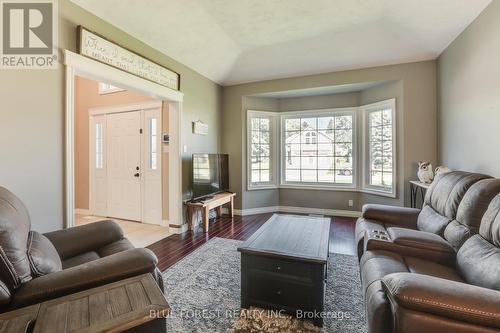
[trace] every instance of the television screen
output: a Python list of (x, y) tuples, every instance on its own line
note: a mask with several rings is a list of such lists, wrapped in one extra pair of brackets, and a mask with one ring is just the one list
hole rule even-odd
[(228, 155), (222, 154), (193, 154), (192, 167), (192, 189), (193, 193), (192, 198), (194, 200), (210, 196), (223, 191), (228, 190), (228, 185), (229, 181), (228, 176)]

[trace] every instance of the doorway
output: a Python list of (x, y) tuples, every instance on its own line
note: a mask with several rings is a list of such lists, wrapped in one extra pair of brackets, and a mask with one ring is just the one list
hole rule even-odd
[[(89, 165), (90, 175), (89, 206), (90, 214), (160, 225), (164, 224), (162, 220), (162, 194), (168, 195), (168, 188), (162, 189), (162, 170), (161, 135), (162, 113), (161, 102), (148, 102), (139, 104), (94, 108), (89, 110), (89, 148), (90, 152)], [(169, 203), (165, 200), (165, 206)]]
[[(182, 225), (180, 135), (180, 127), (183, 94), (164, 87), (70, 52), (65, 50), (66, 78), (66, 177), (66, 227), (93, 222), (98, 216), (87, 214), (97, 212), (103, 216), (110, 216), (121, 224), (131, 222), (136, 232), (143, 232), (144, 227), (166, 228), (170, 225), (177, 226)], [(105, 111), (95, 108), (87, 115), (89, 124), (89, 137), (88, 144), (94, 151), (89, 159), (89, 165), (105, 164), (110, 153), (117, 156), (109, 166), (115, 170), (109, 182), (107, 168), (97, 169), (89, 183), (89, 190), (95, 186), (106, 187), (106, 191), (94, 198), (89, 197), (89, 209), (79, 209), (76, 201), (78, 189), (75, 179), (77, 172), (75, 146), (76, 136), (74, 122), (76, 117), (74, 100), (77, 77), (105, 82), (108, 86), (141, 94), (149, 101), (141, 103), (149, 105), (137, 107), (139, 103), (125, 105), (124, 110), (117, 110), (124, 105), (109, 107), (115, 109)], [(173, 125), (168, 130), (171, 143), (162, 143), (164, 123)], [(108, 142), (114, 138), (122, 143), (108, 149)], [(168, 115), (162, 119), (163, 108), (168, 109)], [(107, 140), (108, 119), (110, 136)], [(160, 199), (159, 204), (151, 199)], [(111, 196), (107, 196), (108, 186)], [(167, 196), (162, 193), (166, 188)], [(181, 228), (172, 228), (175, 232)], [(139, 131), (132, 130), (139, 127)]]

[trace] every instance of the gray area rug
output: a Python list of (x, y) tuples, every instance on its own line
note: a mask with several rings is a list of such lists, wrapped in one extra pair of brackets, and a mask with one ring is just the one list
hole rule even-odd
[(366, 332), (363, 302), (359, 274), (359, 265), (356, 257), (338, 254), (330, 254), (325, 304), (328, 316), (325, 320), (323, 329), (319, 329), (308, 322), (289, 317), (273, 318), (271, 312), (268, 317), (262, 309), (245, 313), (240, 313), (240, 253), (236, 250), (242, 241), (214, 238), (177, 263), (163, 273), (166, 296), (172, 310), (167, 322), (167, 332), (192, 332), (215, 333), (228, 332), (232, 333), (255, 332)]

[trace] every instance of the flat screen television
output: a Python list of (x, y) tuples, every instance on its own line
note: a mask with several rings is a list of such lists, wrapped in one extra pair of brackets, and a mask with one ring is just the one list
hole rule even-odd
[(202, 154), (198, 153), (192, 155), (192, 200), (198, 200), (212, 196), (215, 194), (225, 191), (229, 189), (228, 160), (228, 154)]

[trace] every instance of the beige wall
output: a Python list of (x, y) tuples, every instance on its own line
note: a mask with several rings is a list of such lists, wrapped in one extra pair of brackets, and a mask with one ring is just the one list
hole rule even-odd
[[(376, 202), (398, 204), (409, 203), (409, 187), (407, 181), (416, 178), (417, 160), (428, 160), (435, 163), (437, 159), (437, 135), (436, 122), (437, 118), (436, 85), (436, 61), (421, 62), (371, 68), (251, 83), (224, 87), (223, 94), (222, 152), (230, 154), (230, 185), (233, 191), (237, 192), (236, 207), (245, 209), (257, 207), (261, 203), (255, 203), (253, 199), (257, 194), (247, 192), (245, 172), (246, 168), (245, 111), (247, 107), (245, 96), (281, 91), (380, 81), (394, 81), (392, 86), (388, 85), (383, 88), (371, 90), (359, 95), (359, 102), (367, 102), (379, 98), (383, 99), (396, 97), (399, 127), (399, 179), (397, 200), (351, 192), (356, 204), (352, 209), (358, 210), (364, 202)], [(311, 198), (309, 204), (317, 208), (340, 209), (348, 209), (345, 193), (330, 190), (328, 197), (321, 191), (290, 190), (285, 193), (280, 189), (279, 200), (280, 204), (297, 206), (306, 197)], [(319, 105), (330, 105), (328, 100), (320, 100)], [(339, 104), (353, 101), (344, 96), (345, 100), (339, 100)], [(304, 104), (296, 107), (303, 108)]]
[[(0, 71), (0, 98), (2, 102), (0, 129), (0, 185), (9, 188), (21, 198), (30, 212), (34, 230), (47, 231), (63, 228), (64, 204), (64, 107), (65, 85), (64, 67), (61, 63), (58, 70), (18, 70)], [(192, 152), (216, 152), (220, 146), (221, 102), (221, 87), (208, 79), (132, 37), (122, 31), (66, 0), (59, 0), (59, 61), (62, 61), (62, 50), (67, 49), (76, 52), (76, 27), (82, 25), (125, 47), (174, 70), (181, 74), (181, 91), (185, 94), (182, 118), (182, 140), (189, 143), (183, 159), (187, 160)], [(200, 119), (210, 125), (209, 136), (198, 136), (191, 133), (191, 122)], [(183, 190), (187, 193), (188, 183), (188, 165), (186, 162), (183, 171)]]
[(98, 92), (98, 82), (80, 77), (76, 77), (75, 82), (75, 99), (74, 103), (75, 111), (75, 187), (75, 207), (78, 209), (89, 209), (89, 126), (89, 117), (88, 112), (91, 108), (123, 105), (127, 104), (153, 100), (152, 98), (128, 91), (123, 91), (107, 94), (100, 95)]
[(455, 169), (486, 173), (496, 177), (500, 177), (500, 71), (500, 1), (493, 1), (470, 26), (448, 47), (438, 60), (439, 96), (439, 149), (440, 163)]

